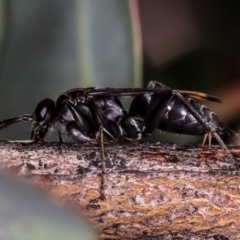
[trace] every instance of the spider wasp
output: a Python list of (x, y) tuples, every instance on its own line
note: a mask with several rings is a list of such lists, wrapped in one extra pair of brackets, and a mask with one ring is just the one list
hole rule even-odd
[[(214, 112), (196, 100), (201, 99), (217, 102), (221, 102), (221, 99), (217, 97), (198, 92), (181, 90), (174, 90), (156, 81), (151, 81), (146, 88), (77, 88), (69, 90), (59, 96), (55, 103), (52, 99), (47, 98), (40, 101), (32, 114), (26, 114), (0, 122), (0, 130), (8, 126), (17, 122), (33, 122), (31, 137), (32, 142), (41, 142), (51, 127), (58, 122), (64, 127), (63, 133), (80, 142), (88, 142), (95, 141), (100, 136), (102, 160), (102, 170), (100, 196), (104, 199), (104, 185), (105, 163), (104, 143), (103, 136), (111, 140), (117, 141), (124, 140), (130, 141), (140, 139), (151, 134), (156, 129), (182, 134), (197, 135), (204, 136), (204, 141), (209, 138), (209, 147), (211, 144), (211, 136), (215, 137), (219, 144), (233, 164), (236, 170), (240, 169), (238, 163), (222, 140), (219, 135), (223, 133), (226, 128)], [(124, 108), (120, 100), (122, 98), (133, 98), (129, 111)]]

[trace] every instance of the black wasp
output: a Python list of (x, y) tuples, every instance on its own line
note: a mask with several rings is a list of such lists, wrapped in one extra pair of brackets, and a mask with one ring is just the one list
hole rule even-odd
[[(205, 136), (204, 143), (207, 137), (211, 145), (211, 137), (214, 136), (227, 155), (232, 161), (236, 169), (240, 169), (238, 163), (222, 140), (219, 135), (223, 133), (225, 129), (224, 125), (214, 112), (194, 99), (203, 99), (218, 102), (222, 101), (217, 97), (198, 92), (179, 90), (173, 90), (159, 82), (151, 81), (146, 88), (78, 88), (67, 91), (58, 97), (56, 103), (51, 99), (45, 99), (39, 102), (33, 114), (27, 114), (0, 122), (0, 130), (14, 123), (24, 121), (29, 122), (33, 122), (31, 137), (32, 142), (39, 142), (43, 140), (49, 129), (58, 122), (63, 126), (62, 133), (66, 134), (80, 142), (89, 142), (94, 141), (100, 136), (103, 162), (102, 163), (103, 172), (105, 172), (105, 158), (103, 144), (103, 135), (111, 140), (119, 141), (122, 140), (137, 140), (149, 135), (156, 129), (182, 134), (199, 135)], [(125, 98), (127, 97), (134, 98), (128, 112), (122, 105), (120, 98)], [(102, 176), (101, 193), (103, 197), (103, 186), (104, 179)]]

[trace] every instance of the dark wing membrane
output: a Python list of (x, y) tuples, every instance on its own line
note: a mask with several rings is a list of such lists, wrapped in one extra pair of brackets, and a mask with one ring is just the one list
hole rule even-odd
[(142, 94), (153, 93), (157, 93), (164, 91), (160, 89), (138, 88), (101, 88), (95, 88), (97, 89), (92, 89), (88, 92), (86, 93), (90, 96), (94, 96), (98, 97), (103, 96), (110, 96), (123, 97), (121, 98), (128, 97), (133, 97)]
[[(98, 97), (105, 97), (114, 96), (123, 98), (127, 98), (134, 97), (141, 94), (145, 94), (150, 93), (148, 94), (155, 93), (160, 93), (165, 91), (167, 89), (151, 88), (95, 88), (92, 87), (88, 88), (79, 88), (71, 89), (64, 94), (68, 94), (74, 92), (82, 92), (80, 93), (87, 96)], [(174, 90), (177, 91), (183, 95), (194, 99), (201, 100), (207, 100), (215, 102), (222, 103), (222, 100), (218, 97), (199, 92), (183, 90)]]
[(163, 90), (159, 89), (139, 88), (94, 88), (90, 87), (92, 88), (77, 88), (71, 89), (65, 92), (66, 95), (71, 94), (75, 92), (77, 93), (78, 92), (83, 96), (102, 97), (116, 96), (117, 97), (134, 97), (141, 94), (152, 93), (156, 92), (160, 92)]
[[(127, 97), (133, 97), (141, 94), (154, 93), (160, 93), (166, 90), (162, 89), (138, 88), (105, 88), (101, 89), (95, 88), (97, 89), (91, 89), (88, 93), (89, 96), (97, 96), (95, 97), (102, 96), (108, 96)], [(201, 100), (206, 100), (215, 102), (222, 103), (222, 100), (218, 97), (200, 92), (191, 91), (183, 90), (175, 90), (184, 95), (194, 99)]]
[(194, 99), (201, 100), (206, 100), (215, 102), (222, 103), (222, 100), (218, 97), (211, 95), (209, 95), (205, 93), (192, 91), (182, 90), (175, 90), (177, 91), (183, 95)]

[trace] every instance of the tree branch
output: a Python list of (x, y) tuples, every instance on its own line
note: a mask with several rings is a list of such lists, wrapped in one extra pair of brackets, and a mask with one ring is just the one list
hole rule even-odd
[[(104, 144), (107, 158), (106, 165), (107, 174), (105, 191), (106, 201), (99, 200), (99, 194), (101, 167), (101, 153), (98, 145), (93, 145), (76, 143), (62, 144), (56, 143), (32, 144), (0, 142), (0, 160), (2, 169), (20, 175), (55, 195), (67, 198), (76, 205), (95, 222), (96, 227), (101, 231), (101, 237), (111, 239), (149, 239), (154, 236), (158, 239), (188, 239), (195, 237), (194, 239), (218, 239), (217, 235), (221, 235), (227, 237), (221, 239), (240, 239), (240, 171), (233, 170), (232, 164), (218, 146), (214, 146), (210, 149), (185, 145), (150, 143), (119, 145)], [(237, 159), (240, 157), (240, 147), (230, 147), (230, 150)]]

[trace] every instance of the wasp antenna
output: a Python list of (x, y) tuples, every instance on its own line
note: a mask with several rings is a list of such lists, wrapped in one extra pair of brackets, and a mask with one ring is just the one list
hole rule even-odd
[(18, 122), (32, 122), (33, 120), (33, 119), (32, 115), (25, 114), (27, 115), (22, 115), (18, 117), (13, 118), (4, 120), (0, 122), (0, 130), (4, 129), (4, 128), (8, 127), (8, 126)]

